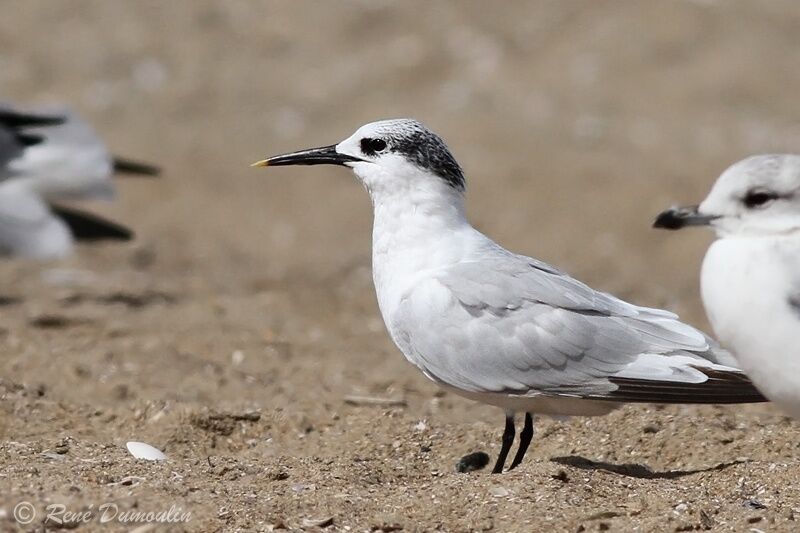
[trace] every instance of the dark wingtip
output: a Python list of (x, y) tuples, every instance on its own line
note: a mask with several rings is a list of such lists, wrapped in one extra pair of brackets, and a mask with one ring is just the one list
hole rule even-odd
[(155, 177), (159, 176), (161, 172), (160, 168), (156, 166), (119, 157), (113, 157), (113, 168), (115, 173), (126, 175), (131, 175)]
[(106, 240), (129, 241), (134, 238), (134, 232), (126, 227), (98, 216), (75, 209), (56, 205), (51, 205), (52, 211), (66, 223), (76, 240), (81, 241), (95, 241)]
[(692, 365), (692, 367), (702, 372), (708, 377), (707, 381), (698, 383), (687, 383), (631, 378), (612, 377), (608, 379), (619, 388), (607, 394), (607, 398), (615, 398), (621, 401), (632, 402), (685, 404), (727, 404), (769, 402), (744, 373), (733, 370), (721, 370), (700, 366)]

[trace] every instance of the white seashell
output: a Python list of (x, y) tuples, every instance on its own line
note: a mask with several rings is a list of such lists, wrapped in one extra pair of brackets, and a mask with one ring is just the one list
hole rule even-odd
[(141, 442), (131, 441), (126, 443), (126, 446), (128, 450), (135, 458), (156, 461), (161, 461), (167, 459), (166, 455), (161, 451), (151, 445)]

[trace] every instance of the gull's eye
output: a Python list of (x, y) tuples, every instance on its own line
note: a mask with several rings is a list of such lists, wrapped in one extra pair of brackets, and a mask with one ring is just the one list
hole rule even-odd
[(753, 189), (747, 193), (743, 200), (744, 204), (749, 208), (758, 208), (763, 207), (775, 200), (779, 198), (779, 195), (771, 191), (762, 189)]
[(378, 138), (365, 138), (361, 140), (361, 148), (362, 152), (366, 155), (373, 155), (386, 149), (387, 145), (386, 141), (382, 139)]

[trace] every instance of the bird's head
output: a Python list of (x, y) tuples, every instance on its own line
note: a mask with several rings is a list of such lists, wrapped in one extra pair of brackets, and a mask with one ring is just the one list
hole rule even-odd
[(686, 226), (708, 225), (714, 228), (719, 236), (744, 235), (773, 235), (784, 234), (800, 229), (800, 155), (755, 155), (736, 163), (723, 172), (704, 201), (699, 206), (670, 208), (659, 215), (654, 223), (655, 227), (667, 229), (679, 229)]
[(395, 119), (375, 122), (364, 125), (353, 134), (337, 144), (274, 156), (258, 162), (252, 166), (308, 165), (325, 164), (349, 166), (375, 199), (407, 194), (411, 192), (450, 193), (463, 194), (465, 182), (462, 170), (442, 139), (419, 122), (412, 119)]

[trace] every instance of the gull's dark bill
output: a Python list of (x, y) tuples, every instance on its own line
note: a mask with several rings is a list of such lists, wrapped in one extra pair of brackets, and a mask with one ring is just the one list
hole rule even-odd
[(27, 113), (7, 108), (0, 108), (0, 125), (10, 128), (37, 127), (50, 126), (55, 126), (63, 124), (66, 120), (64, 116)]
[(719, 217), (708, 215), (703, 215), (698, 212), (699, 206), (686, 206), (684, 207), (673, 207), (666, 210), (659, 214), (653, 224), (654, 228), (673, 230), (677, 230), (689, 226), (704, 226), (709, 225), (712, 221)]
[(156, 177), (160, 175), (161, 170), (159, 167), (146, 163), (117, 156), (113, 156), (113, 171), (118, 174), (141, 176)]

